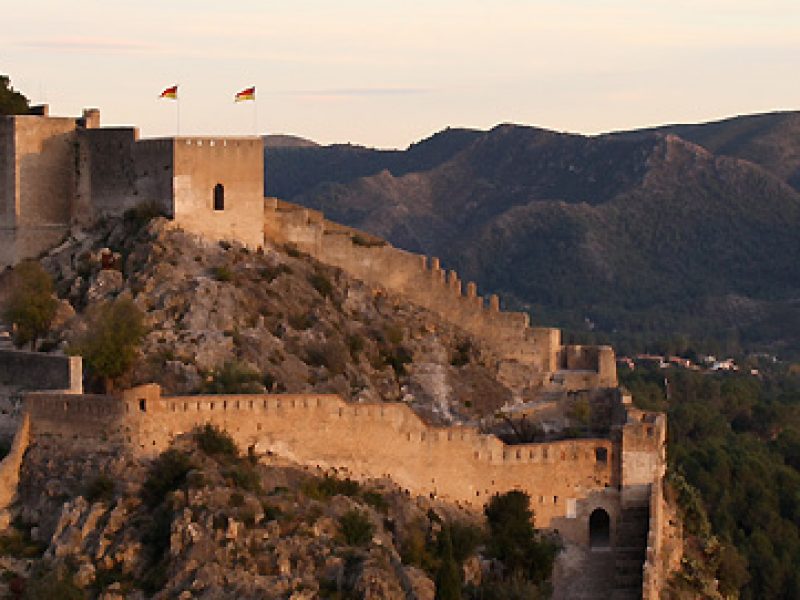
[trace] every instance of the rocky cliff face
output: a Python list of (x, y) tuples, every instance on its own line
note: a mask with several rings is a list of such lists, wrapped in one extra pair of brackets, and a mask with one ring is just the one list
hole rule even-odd
[[(434, 598), (434, 575), (442, 559), (439, 533), (445, 525), (460, 532), (459, 563), (465, 583), (477, 584), (492, 570), (479, 554), (476, 516), (425, 498), (415, 498), (386, 479), (355, 484), (343, 473), (306, 470), (271, 456), (242, 456), (216, 434), (189, 433), (177, 439), (173, 447), (153, 462), (83, 446), (78, 439), (68, 447), (35, 438), (23, 462), (17, 501), (11, 508), (12, 526), (0, 535), (0, 595), (30, 598), (85, 597), (112, 600), (148, 598), (309, 598)], [(236, 244), (211, 243), (172, 227), (165, 219), (140, 220), (131, 215), (73, 234), (39, 261), (54, 277), (61, 306), (47, 345), (64, 348), (86, 329), (87, 315), (100, 303), (126, 295), (144, 312), (148, 331), (132, 371), (118, 382), (119, 387), (156, 381), (170, 393), (334, 392), (351, 401), (405, 401), (428, 422), (498, 425), (495, 413), (514, 399), (517, 390), (499, 376), (496, 358), (477, 340), (426, 311), (287, 248), (269, 246), (256, 253)], [(522, 582), (523, 587), (538, 598), (538, 583)]]
[(169, 393), (218, 392), (331, 392), (353, 401), (407, 401), (425, 417), (438, 422), (469, 421), (490, 415), (511, 398), (511, 391), (498, 381), (494, 357), (474, 339), (426, 311), (410, 305), (380, 289), (373, 289), (337, 270), (280, 247), (268, 246), (258, 254), (236, 244), (212, 243), (171, 228), (161, 218), (140, 230), (122, 220), (108, 223), (66, 241), (41, 261), (53, 273), (65, 307), (54, 343), (66, 346), (84, 327), (87, 308), (122, 294), (129, 295), (146, 314), (148, 333), (135, 369), (120, 385), (159, 382)]
[[(184, 436), (154, 463), (139, 462), (127, 456), (101, 456), (90, 449), (67, 451), (43, 443), (32, 446), (25, 460), (14, 528), (0, 537), (4, 577), (0, 587), (12, 595), (26, 589), (26, 597), (89, 597), (107, 600), (146, 598), (228, 598), (232, 599), (350, 597), (373, 599), (434, 598), (434, 582), (421, 568), (415, 549), (438, 532), (443, 523), (472, 523), (474, 517), (424, 499), (414, 500), (387, 480), (358, 484), (345, 478), (347, 474), (304, 470), (277, 459), (241, 457), (220, 432), (209, 430)], [(481, 577), (474, 567), (469, 577)]]

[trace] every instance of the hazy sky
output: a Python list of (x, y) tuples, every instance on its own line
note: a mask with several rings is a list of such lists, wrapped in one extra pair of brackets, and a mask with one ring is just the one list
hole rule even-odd
[(233, 104), (233, 93), (256, 84), (259, 132), (299, 134), (323, 142), (350, 142), (385, 147), (402, 147), (448, 125), (487, 128), (504, 121), (589, 133), (670, 122), (697, 121), (751, 112), (800, 108), (800, 0), (289, 0), (80, 0), (1, 0), (0, 70), (35, 101), (51, 103), (51, 113), (73, 115), (85, 106), (99, 106), (105, 124), (137, 124), (145, 136), (175, 134), (175, 103), (155, 98), (165, 86), (180, 83), (182, 133), (253, 134), (253, 106), (249, 103)]

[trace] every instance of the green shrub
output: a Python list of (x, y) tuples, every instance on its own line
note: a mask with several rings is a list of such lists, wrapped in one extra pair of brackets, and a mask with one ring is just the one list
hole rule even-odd
[(215, 279), (220, 282), (230, 282), (234, 279), (234, 275), (230, 268), (224, 265), (222, 266), (214, 267), (212, 270), (212, 274)]
[(385, 330), (385, 336), (386, 340), (395, 345), (400, 344), (403, 340), (404, 336), (403, 331), (399, 326), (395, 325), (388, 325)]
[(151, 595), (155, 594), (165, 586), (168, 579), (167, 569), (170, 562), (163, 559), (170, 546), (171, 535), (172, 513), (168, 507), (161, 506), (152, 512), (152, 518), (145, 529), (142, 538), (143, 544), (148, 553), (148, 566), (142, 576), (140, 583), (144, 591)]
[(235, 465), (225, 470), (223, 474), (233, 482), (239, 488), (255, 493), (261, 493), (261, 488), (260, 477), (256, 468), (250, 462), (245, 459), (240, 461)]
[(113, 391), (114, 381), (129, 371), (137, 360), (139, 346), (147, 331), (144, 322), (144, 314), (129, 297), (120, 297), (91, 308), (88, 312), (87, 329), (68, 350), (69, 354), (81, 355), (85, 364), (90, 372), (102, 381), (106, 392)]
[(484, 532), (479, 528), (470, 524), (457, 521), (453, 521), (449, 523), (449, 531), (452, 542), (453, 551), (453, 555), (458, 564), (462, 564), (465, 560), (474, 554), (479, 546), (483, 543), (485, 536)]
[(74, 584), (71, 574), (65, 570), (59, 570), (43, 574), (38, 574), (28, 579), (22, 599), (27, 600), (84, 600), (85, 596), (84, 592)]
[(310, 343), (306, 348), (306, 363), (313, 366), (321, 366), (326, 368), (333, 374), (341, 374), (345, 372), (348, 363), (349, 353), (345, 347), (338, 340), (328, 340), (321, 343)]
[(228, 515), (222, 513), (218, 513), (213, 516), (212, 521), (212, 525), (213, 529), (218, 530), (223, 530), (228, 527), (229, 519)]
[(370, 542), (375, 530), (374, 526), (367, 515), (359, 510), (353, 509), (344, 514), (339, 520), (340, 532), (346, 544), (354, 546), (363, 546)]
[(462, 366), (468, 364), (473, 350), (472, 343), (468, 340), (464, 340), (458, 344), (450, 362), (454, 366)]
[(108, 502), (113, 499), (115, 488), (115, 484), (113, 480), (104, 474), (100, 474), (92, 479), (86, 487), (84, 495), (87, 501), (91, 503), (101, 501)]
[(358, 482), (348, 479), (340, 479), (326, 475), (321, 478), (312, 477), (304, 481), (301, 486), (301, 490), (307, 497), (318, 500), (323, 500), (338, 495), (353, 497), (358, 495), (361, 489)]
[(264, 521), (276, 520), (280, 520), (283, 516), (283, 511), (278, 507), (270, 504), (262, 503), (262, 508), (264, 512)]
[(6, 75), (0, 75), (0, 115), (22, 115), (30, 113), (30, 101), (24, 94), (14, 89), (10, 82), (10, 78)]
[(165, 216), (165, 213), (156, 201), (145, 201), (128, 210), (123, 213), (123, 219), (126, 225), (135, 231), (142, 229), (146, 225), (154, 218)]
[(148, 476), (143, 485), (141, 493), (143, 501), (151, 508), (158, 506), (164, 499), (168, 493), (181, 487), (185, 482), (186, 476), (193, 466), (189, 456), (184, 453), (174, 449), (168, 449), (155, 460), (149, 469)]
[(222, 367), (213, 372), (206, 378), (201, 386), (201, 392), (215, 394), (235, 394), (258, 393), (263, 390), (260, 385), (262, 377), (260, 373), (251, 369), (237, 361), (229, 361), (224, 363)]
[(354, 245), (358, 246), (367, 247), (378, 247), (385, 246), (387, 242), (379, 238), (369, 237), (359, 233), (358, 233), (351, 236), (351, 239)]
[(388, 512), (389, 504), (384, 495), (374, 491), (364, 491), (361, 496), (365, 502), (380, 512), (385, 514)]
[(303, 253), (298, 249), (296, 245), (289, 243), (284, 245), (285, 252), (286, 250), (287, 255), (293, 258), (299, 258), (303, 256)]
[(365, 345), (364, 338), (357, 334), (352, 334), (347, 336), (347, 340), (346, 340), (349, 353), (353, 359), (356, 359), (358, 355), (363, 351)]
[(333, 293), (333, 285), (327, 276), (321, 273), (315, 272), (308, 277), (308, 281), (323, 298), (330, 298)]
[(484, 509), (489, 528), (487, 548), (489, 555), (501, 561), (508, 572), (513, 576), (529, 579), (535, 583), (542, 582), (549, 578), (558, 548), (553, 542), (537, 533), (533, 526), (534, 514), (530, 507), (530, 496), (526, 493), (516, 489), (507, 493), (494, 495)]
[(301, 331), (309, 329), (313, 324), (313, 319), (310, 314), (298, 312), (290, 314), (287, 319), (289, 325), (296, 331)]
[(46, 549), (46, 546), (31, 539), (28, 531), (11, 528), (0, 536), (0, 555), (27, 559), (40, 558)]
[(195, 436), (197, 442), (200, 449), (208, 455), (220, 455), (230, 457), (237, 457), (239, 453), (238, 447), (229, 433), (210, 423), (206, 423), (203, 427)]
[(202, 471), (196, 470), (192, 470), (187, 474), (186, 481), (186, 485), (190, 488), (200, 488), (206, 485), (206, 477)]
[(258, 272), (261, 278), (267, 282), (270, 283), (282, 274), (291, 274), (292, 270), (289, 266), (281, 263), (273, 267), (269, 266), (259, 268)]
[(116, 563), (113, 568), (106, 568), (100, 567), (96, 570), (95, 581), (92, 588), (102, 590), (114, 583), (120, 583), (120, 591), (124, 594), (130, 593), (133, 589), (134, 580), (132, 574), (124, 572), (120, 564)]
[(398, 346), (390, 350), (384, 349), (381, 354), (384, 364), (390, 366), (398, 377), (399, 376), (406, 374), (405, 365), (413, 362), (413, 358), (408, 349), (403, 346)]
[(20, 263), (13, 270), (9, 288), (10, 292), (2, 309), (2, 317), (6, 322), (14, 324), (14, 344), (20, 347), (30, 342), (30, 350), (35, 350), (37, 340), (49, 331), (59, 303), (53, 293), (53, 282), (51, 276), (36, 261), (28, 260)]
[(436, 587), (435, 600), (461, 600), (461, 589), (462, 585), (460, 568), (453, 555), (453, 545), (449, 527), (445, 525), (442, 530), (439, 536), (439, 566), (436, 572), (435, 581)]
[(438, 559), (436, 555), (436, 547), (429, 542), (427, 532), (428, 527), (427, 523), (424, 519), (420, 518), (407, 526), (404, 531), (400, 548), (401, 559), (404, 564), (412, 565), (424, 570), (431, 575), (435, 573), (438, 568)]

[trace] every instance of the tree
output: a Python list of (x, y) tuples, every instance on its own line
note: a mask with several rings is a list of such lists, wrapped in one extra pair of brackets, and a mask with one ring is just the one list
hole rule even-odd
[(115, 380), (128, 372), (135, 362), (139, 345), (146, 332), (144, 324), (144, 315), (131, 299), (124, 297), (100, 304), (88, 313), (88, 329), (69, 349), (70, 354), (81, 354), (89, 370), (102, 381), (106, 392), (112, 392)]
[(487, 548), (489, 554), (503, 563), (511, 577), (524, 577), (538, 583), (544, 581), (550, 577), (557, 548), (555, 544), (539, 536), (534, 529), (534, 514), (530, 507), (530, 498), (527, 493), (517, 490), (513, 490), (507, 493), (494, 495), (484, 509), (489, 527), (489, 537)]
[(461, 593), (461, 578), (459, 570), (459, 566), (454, 557), (453, 547), (450, 529), (446, 524), (439, 535), (440, 557), (440, 563), (436, 573), (435, 584), (436, 585), (435, 596), (435, 600), (460, 600), (462, 596)]
[(29, 111), (29, 101), (24, 95), (14, 90), (10, 83), (9, 77), (4, 75), (0, 75), (0, 115), (6, 115), (27, 114)]
[(3, 318), (8, 322), (14, 324), (14, 341), (18, 348), (30, 342), (31, 350), (35, 350), (37, 340), (48, 332), (59, 302), (53, 295), (53, 283), (49, 274), (35, 261), (24, 261), (14, 269), (11, 285), (11, 292), (3, 309)]

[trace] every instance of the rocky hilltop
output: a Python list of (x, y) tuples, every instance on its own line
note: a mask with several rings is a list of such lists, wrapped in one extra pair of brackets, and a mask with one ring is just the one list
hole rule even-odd
[[(223, 431), (210, 427), (178, 435), (168, 450), (155, 459), (39, 437), (27, 448), (22, 463), (16, 500), (5, 515), (10, 524), (0, 536), (1, 592), (12, 598), (98, 598), (104, 600), (155, 598), (310, 598), (433, 599), (442, 563), (454, 565), (457, 580), (475, 588), (501, 566), (488, 559), (481, 515), (425, 497), (415, 497), (388, 479), (350, 480), (347, 471), (300, 466), (276, 455), (248, 455)], [(101, 303), (129, 297), (145, 316), (147, 332), (133, 369), (115, 383), (120, 388), (155, 381), (170, 393), (335, 393), (352, 402), (404, 401), (429, 424), (468, 423), (490, 429), (497, 427), (496, 412), (513, 401), (515, 391), (499, 379), (495, 357), (476, 340), (433, 314), (305, 256), (293, 248), (269, 245), (255, 252), (235, 243), (206, 241), (142, 210), (76, 232), (38, 261), (52, 275), (60, 304), (53, 328), (41, 346), (64, 350), (86, 330), (88, 318)], [(549, 587), (520, 581), (515, 588), (536, 598)], [(456, 547), (445, 549), (443, 531)], [(549, 565), (538, 579), (549, 579)], [(89, 377), (86, 387), (101, 386)]]
[[(311, 472), (278, 459), (262, 458), (258, 462), (239, 455), (229, 438), (217, 430), (209, 429), (182, 437), (153, 463), (134, 461), (130, 457), (59, 453), (43, 443), (30, 449), (24, 463), (15, 528), (1, 537), (4, 583), (0, 585), (12, 598), (23, 589), (26, 598), (99, 598), (103, 600), (158, 598), (252, 599), (269, 598), (307, 599), (352, 597), (374, 599), (434, 598), (434, 581), (422, 568), (425, 548), (446, 523), (478, 535), (479, 527), (473, 516), (421, 499), (413, 500), (387, 480), (359, 484), (347, 479), (345, 474)], [(475, 582), (479, 581), (481, 569), (472, 544), (465, 574)]]
[[(167, 221), (159, 218), (141, 227), (130, 218), (106, 222), (67, 240), (40, 261), (55, 277), (57, 292), (67, 306), (50, 344), (66, 347), (84, 328), (86, 309), (104, 300), (127, 294), (145, 313), (148, 332), (141, 350), (141, 359), (120, 387), (156, 381), (169, 393), (230, 392), (336, 393), (351, 401), (405, 401), (433, 422), (464, 422), (490, 416), (512, 397), (511, 390), (498, 380), (493, 356), (478, 341), (430, 313), (288, 248), (269, 246), (257, 254), (235, 243), (209, 241), (170, 227)], [(113, 268), (103, 268), (103, 254), (113, 254), (117, 261)]]

